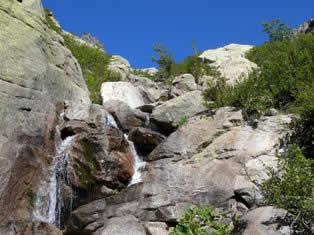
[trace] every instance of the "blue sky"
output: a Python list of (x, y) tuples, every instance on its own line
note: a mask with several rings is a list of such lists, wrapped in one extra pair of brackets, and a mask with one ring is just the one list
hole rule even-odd
[(133, 67), (148, 67), (156, 65), (150, 61), (150, 56), (154, 55), (153, 44), (161, 43), (170, 49), (178, 62), (192, 53), (191, 45), (193, 40), (196, 41), (199, 50), (219, 47), (230, 43), (234, 43), (258, 45), (267, 40), (267, 36), (262, 32), (261, 23), (277, 18), (282, 20), (289, 25), (295, 27), (314, 16), (314, 0), (230, 0), (213, 1), (209, 0), (133, 0), (67, 0), (63, 1), (49, 0), (43, 0), (44, 6), (52, 10), (65, 30), (79, 34), (89, 32), (103, 42), (107, 51), (112, 54), (118, 54), (128, 59)]

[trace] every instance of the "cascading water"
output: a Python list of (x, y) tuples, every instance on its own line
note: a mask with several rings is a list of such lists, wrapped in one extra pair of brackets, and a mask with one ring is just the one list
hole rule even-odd
[[(145, 166), (146, 163), (143, 161), (142, 160), (137, 153), (133, 142), (128, 140), (128, 136), (126, 133), (124, 136), (125, 140), (127, 140), (129, 144), (129, 148), (132, 154), (133, 158), (133, 163), (134, 173), (131, 179), (129, 186), (137, 183), (141, 182), (141, 171)], [(105, 125), (110, 125), (114, 127), (118, 128), (118, 126), (115, 120), (112, 115), (108, 114), (107, 114), (104, 121)], [(149, 122), (149, 116), (146, 117), (146, 122)]]
[(133, 156), (134, 165), (133, 166), (134, 170), (134, 174), (131, 179), (129, 186), (141, 182), (141, 172), (144, 167), (145, 167), (146, 163), (140, 158), (135, 149), (134, 143), (128, 140), (128, 138), (126, 135), (126, 140), (128, 141), (130, 150)]
[(33, 212), (33, 219), (49, 223), (56, 224), (59, 228), (61, 225), (61, 210), (63, 206), (62, 193), (62, 186), (65, 182), (66, 178), (65, 175), (66, 169), (65, 171), (68, 153), (72, 146), (74, 136), (69, 136), (56, 145), (56, 155), (53, 159), (52, 164), (48, 172), (49, 179), (43, 180), (40, 184), (36, 195), (36, 199)]

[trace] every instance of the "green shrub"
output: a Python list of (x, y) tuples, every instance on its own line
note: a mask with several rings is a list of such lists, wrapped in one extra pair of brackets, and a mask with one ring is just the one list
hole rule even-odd
[(51, 14), (50, 10), (46, 8), (45, 10), (44, 8), (45, 18), (49, 28), (53, 30), (59, 34), (63, 33), (62, 32), (61, 28), (57, 26), (55, 22), (54, 22), (50, 16)]
[(271, 178), (264, 182), (261, 187), (262, 194), (265, 198), (267, 205), (272, 205), (276, 207), (286, 209), (291, 214), (290, 223), (296, 233), (303, 234), (310, 234), (311, 228), (314, 224), (313, 217), (314, 219), (314, 160), (306, 159), (299, 147), (295, 146), (287, 154), (278, 158), (278, 171), (268, 167), (268, 174)]
[(65, 46), (71, 51), (73, 55), (77, 60), (81, 67), (84, 79), (87, 85), (90, 94), (90, 98), (93, 103), (101, 104), (102, 100), (100, 95), (101, 83), (109, 81), (117, 81), (121, 80), (120, 75), (112, 72), (108, 70), (108, 65), (110, 61), (110, 56), (106, 54), (103, 50), (85, 45), (78, 42), (71, 36), (64, 34), (60, 28), (53, 21), (50, 16), (50, 12), (47, 8), (45, 11), (46, 20), (50, 28), (60, 34), (64, 38)]
[(189, 117), (187, 116), (182, 117), (178, 122), (177, 121), (176, 127), (179, 128), (185, 125), (185, 123), (186, 125), (189, 120)]
[(121, 80), (120, 75), (112, 72), (108, 70), (108, 65), (110, 61), (110, 57), (101, 50), (100, 49), (87, 46), (78, 42), (72, 37), (67, 35), (63, 35), (65, 42), (66, 47), (70, 49), (73, 55), (78, 61), (81, 67), (83, 74), (84, 78), (90, 93), (90, 97), (93, 103), (101, 104), (101, 98), (100, 94), (101, 84), (104, 82), (113, 81), (117, 81)]
[(193, 75), (197, 81), (201, 76), (206, 75), (212, 75), (216, 73), (217, 69), (211, 66), (206, 65), (200, 58), (198, 58), (199, 54), (200, 53), (186, 57), (181, 63), (176, 63), (173, 56), (169, 49), (159, 44), (154, 46), (154, 49), (157, 54), (159, 58), (152, 57), (152, 61), (157, 63), (160, 69), (156, 76), (160, 80), (166, 82), (171, 82), (174, 77), (179, 75), (188, 73)]
[(225, 216), (218, 210), (207, 208), (193, 207), (185, 212), (181, 219), (176, 227), (171, 229), (170, 235), (228, 235), (232, 233), (233, 226), (224, 222)]
[(269, 22), (266, 22), (262, 24), (263, 28), (263, 32), (267, 33), (269, 36), (269, 40), (270, 42), (281, 41), (281, 40), (286, 39), (292, 36), (292, 29), (284, 23), (278, 19), (276, 19)]

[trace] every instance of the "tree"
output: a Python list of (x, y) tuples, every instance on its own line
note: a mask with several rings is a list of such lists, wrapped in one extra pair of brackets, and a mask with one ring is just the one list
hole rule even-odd
[(274, 19), (273, 21), (267, 22), (262, 23), (263, 28), (263, 32), (267, 33), (269, 36), (269, 41), (271, 42), (280, 41), (284, 39), (289, 38), (292, 34), (292, 29), (284, 23), (278, 19)]

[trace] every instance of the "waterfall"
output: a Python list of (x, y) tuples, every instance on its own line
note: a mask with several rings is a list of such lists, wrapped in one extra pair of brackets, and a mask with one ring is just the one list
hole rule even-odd
[(56, 155), (53, 159), (52, 165), (48, 171), (48, 175), (49, 179), (43, 180), (40, 184), (36, 196), (33, 214), (33, 219), (53, 224), (56, 224), (59, 228), (61, 224), (60, 217), (61, 219), (61, 209), (63, 205), (62, 194), (62, 186), (65, 182), (66, 178), (65, 175), (65, 171), (68, 153), (71, 148), (74, 136), (70, 136), (57, 144), (56, 149)]
[(134, 173), (131, 179), (129, 186), (141, 182), (141, 172), (144, 167), (145, 167), (146, 163), (140, 158), (135, 149), (134, 143), (131, 141), (129, 141), (127, 135), (126, 137), (127, 142), (128, 140), (130, 150), (133, 156), (133, 163)]
[[(129, 145), (129, 149), (132, 154), (133, 158), (133, 165), (134, 173), (131, 179), (129, 186), (137, 183), (141, 182), (141, 172), (145, 165), (146, 164), (140, 157), (137, 153), (133, 142), (129, 140), (128, 139), (128, 135), (124, 133), (124, 137), (127, 142), (128, 140)], [(108, 125), (118, 128), (118, 126), (114, 119), (112, 115), (108, 114), (106, 114), (104, 120), (105, 125)], [(149, 117), (147, 114), (146, 119), (146, 123), (149, 123)]]

